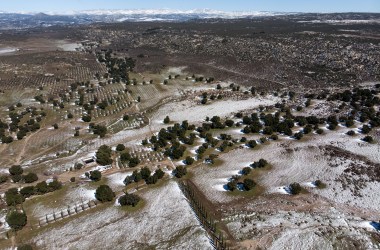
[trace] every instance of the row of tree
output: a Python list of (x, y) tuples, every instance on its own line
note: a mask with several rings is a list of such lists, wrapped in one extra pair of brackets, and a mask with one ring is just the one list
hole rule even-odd
[(55, 179), (54, 180), (48, 183), (44, 181), (38, 183), (34, 186), (28, 186), (24, 187), (19, 190), (16, 188), (11, 188), (6, 191), (4, 195), (5, 201), (8, 206), (15, 206), (19, 204), (22, 204), (25, 200), (27, 198), (33, 195), (41, 195), (58, 190), (62, 187), (62, 183)]
[[(115, 197), (115, 194), (111, 188), (107, 185), (100, 185), (96, 190), (95, 195), (96, 199), (102, 202), (108, 202), (112, 201)], [(125, 194), (119, 197), (118, 201), (121, 206), (130, 206), (135, 207), (141, 200), (141, 199), (138, 195), (125, 193)]]

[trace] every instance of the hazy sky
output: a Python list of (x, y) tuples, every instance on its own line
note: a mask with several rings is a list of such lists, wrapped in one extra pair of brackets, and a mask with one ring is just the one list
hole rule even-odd
[(248, 10), (259, 11), (273, 11), (296, 12), (380, 12), (380, 0), (191, 0), (187, 1), (179, 0), (1, 0), (0, 10), (10, 12), (28, 11), (33, 12), (41, 12), (45, 11), (60, 12), (100, 9), (156, 9), (161, 8), (178, 9), (183, 10), (204, 8), (228, 11), (244, 11)]

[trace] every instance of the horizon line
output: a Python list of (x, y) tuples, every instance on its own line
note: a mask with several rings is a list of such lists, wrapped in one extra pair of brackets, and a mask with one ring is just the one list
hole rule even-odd
[[(94, 9), (78, 10), (56, 11), (48, 11), (44, 10), (38, 11), (22, 11), (24, 10), (16, 11), (10, 11), (0, 10), (0, 14), (10, 14), (33, 15), (39, 14), (54, 15), (69, 15), (84, 14), (99, 11), (97, 12), (105, 11), (103, 12), (112, 11), (153, 11), (170, 11), (174, 13), (183, 14), (190, 14), (189, 12), (197, 13), (194, 11), (198, 11), (207, 14), (207, 11), (215, 12), (209, 14), (241, 14), (246, 13), (246, 15), (255, 13), (260, 14), (270, 13), (274, 14), (278, 13), (285, 14), (326, 14), (351, 13), (374, 14), (380, 14), (380, 12), (367, 12), (359, 11), (327, 12), (319, 11), (315, 12), (305, 11), (277, 11), (255, 10), (234, 10), (228, 11), (206, 8), (198, 8), (182, 10), (183, 9), (159, 8), (151, 8), (112, 9), (107, 9)], [(126, 15), (135, 13), (118, 13)], [(154, 13), (140, 13), (143, 14), (156, 14)]]

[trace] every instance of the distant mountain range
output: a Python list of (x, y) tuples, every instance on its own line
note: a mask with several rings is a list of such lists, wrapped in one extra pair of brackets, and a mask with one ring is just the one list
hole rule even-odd
[(99, 22), (118, 22), (129, 21), (133, 22), (146, 21), (159, 21), (176, 22), (185, 21), (193, 19), (213, 19), (211, 18), (228, 19), (245, 18), (263, 16), (271, 16), (289, 14), (288, 13), (257, 11), (235, 12), (227, 12), (214, 10), (204, 9), (189, 10), (185, 11), (179, 10), (160, 9), (156, 10), (95, 10), (74, 12), (56, 13), (28, 13), (26, 12), (12, 13), (0, 11), (0, 29), (19, 29), (42, 26), (63, 25), (88, 24)]
[[(57, 25), (71, 25), (88, 24), (102, 22), (108, 23), (129, 21), (130, 22), (155, 21), (174, 22), (181, 22), (196, 19), (226, 19), (249, 18), (274, 16), (293, 15), (300, 15), (306, 13), (273, 12), (261, 11), (252, 11), (230, 12), (221, 11), (206, 9), (184, 10), (173, 10), (167, 9), (145, 10), (95, 10), (74, 12), (56, 13), (28, 13), (24, 12), (14, 13), (4, 12), (0, 11), (0, 30), (11, 29), (22, 29), (38, 27), (47, 27)], [(379, 13), (366, 14), (356, 13), (346, 13), (340, 14), (336, 13), (326, 14), (321, 14), (315, 13), (311, 16), (319, 20), (326, 18), (331, 18), (334, 20), (342, 20), (349, 19), (358, 20), (362, 19), (366, 20), (374, 18), (379, 19)]]

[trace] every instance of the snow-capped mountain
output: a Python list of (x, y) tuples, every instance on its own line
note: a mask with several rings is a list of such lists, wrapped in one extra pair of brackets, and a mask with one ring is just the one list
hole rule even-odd
[(61, 25), (84, 24), (99, 22), (145, 21), (185, 21), (193, 19), (207, 19), (216, 18), (225, 19), (246, 18), (262, 16), (267, 16), (282, 15), (286, 13), (279, 13), (260, 11), (229, 12), (207, 9), (185, 10), (157, 9), (136, 9), (134, 10), (98, 10), (76, 11), (57, 13), (29, 13), (25, 12), (13, 13), (4, 12), (0, 11), (0, 29), (19, 28), (23, 28), (41, 26)]

